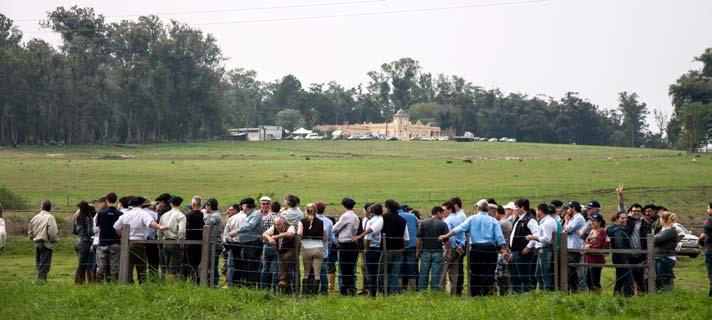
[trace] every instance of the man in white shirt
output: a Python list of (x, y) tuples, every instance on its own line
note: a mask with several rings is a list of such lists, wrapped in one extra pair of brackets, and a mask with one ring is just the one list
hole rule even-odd
[[(122, 232), (124, 225), (129, 225), (129, 240), (146, 240), (149, 228), (165, 230), (166, 228), (157, 223), (142, 207), (146, 202), (145, 198), (138, 196), (129, 197), (129, 205), (133, 208), (121, 216), (114, 225), (114, 229), (119, 233)], [(145, 245), (140, 243), (129, 243), (129, 273), (132, 274), (135, 267), (138, 279), (140, 284), (146, 281), (147, 258)], [(129, 281), (132, 282), (133, 276), (129, 276)]]
[(227, 276), (229, 285), (233, 285), (239, 283), (241, 279), (244, 279), (242, 270), (243, 266), (241, 255), (242, 248), (239, 244), (239, 236), (236, 231), (245, 224), (247, 220), (247, 215), (241, 211), (241, 205), (237, 204), (232, 204), (228, 210), (228, 214), (230, 217), (227, 222), (223, 234), (223, 242), (229, 253), (228, 259), (231, 259), (232, 265), (228, 264)]
[[(172, 196), (169, 200), (171, 210), (163, 214), (160, 219), (160, 223), (168, 229), (164, 230), (158, 230), (158, 238), (161, 240), (184, 240), (186, 231), (186, 218), (184, 213), (179, 210), (183, 200), (180, 196)], [(182, 252), (184, 249), (184, 243), (178, 244), (163, 244), (163, 250), (166, 272), (166, 280), (170, 283), (175, 282), (176, 277), (180, 270)]]
[(554, 289), (553, 264), (553, 238), (557, 228), (557, 223), (554, 217), (556, 214), (556, 207), (541, 203), (537, 207), (537, 216), (540, 220), (539, 227), (536, 234), (526, 236), (526, 240), (532, 240), (537, 241), (536, 246), (538, 252), (536, 269), (535, 273), (537, 281), (541, 290), (545, 290), (550, 291)]

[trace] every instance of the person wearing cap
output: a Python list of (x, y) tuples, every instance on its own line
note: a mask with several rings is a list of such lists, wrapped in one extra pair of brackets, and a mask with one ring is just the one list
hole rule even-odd
[(227, 266), (227, 285), (235, 285), (241, 282), (244, 277), (243, 269), (242, 248), (239, 244), (239, 236), (236, 231), (239, 228), (246, 223), (247, 215), (241, 210), (241, 206), (238, 202), (229, 207), (228, 212), (228, 216), (229, 218), (225, 226), (223, 234), (223, 244), (228, 253)]
[[(129, 225), (129, 240), (147, 240), (148, 228), (165, 230), (165, 227), (157, 223), (141, 206), (147, 202), (145, 198), (138, 196), (129, 197), (128, 205), (132, 208), (128, 212), (120, 216), (115, 223), (113, 227), (119, 234), (122, 232), (124, 225)], [(129, 281), (133, 283), (133, 270), (136, 270), (137, 277), (140, 284), (146, 282), (146, 277), (147, 259), (145, 245), (140, 243), (130, 243), (129, 248)]]
[[(607, 234), (610, 241), (610, 245), (611, 249), (631, 249), (630, 236), (624, 231), (627, 224), (628, 216), (625, 212), (617, 212), (611, 219), (613, 224), (606, 229)], [(615, 278), (614, 295), (623, 293), (625, 297), (631, 297), (633, 294), (633, 278), (630, 268), (622, 267), (617, 267), (615, 270)], [(615, 264), (629, 264), (629, 253), (612, 253), (612, 262)]]
[[(590, 215), (592, 225), (592, 229), (585, 241), (584, 249), (596, 249), (601, 250), (606, 248), (607, 238), (606, 225), (604, 217), (598, 213)], [(595, 293), (601, 293), (601, 284), (600, 282), (602, 267), (593, 266), (588, 268), (587, 277), (587, 285), (590, 290)], [(593, 253), (589, 252), (584, 255), (584, 259), (585, 263), (605, 264), (605, 255), (602, 253)]]
[(506, 217), (512, 224), (516, 219), (516, 215), (514, 211), (516, 207), (514, 203), (515, 202), (510, 202), (503, 206), (503, 207), (505, 210)]
[(529, 208), (530, 204), (528, 199), (524, 198), (520, 198), (515, 201), (515, 213), (517, 217), (513, 224), (513, 228), (509, 240), (509, 247), (511, 251), (510, 268), (512, 276), (511, 281), (512, 291), (516, 293), (523, 293), (535, 289), (536, 285), (536, 279), (534, 275), (536, 264), (535, 252), (536, 241), (532, 240), (526, 240), (526, 236), (537, 233), (538, 229), (538, 223), (534, 215), (531, 214)]
[(499, 222), (495, 219), (489, 216), (488, 211), (489, 205), (486, 199), (482, 199), (476, 203), (475, 207), (478, 213), (469, 217), (461, 224), (444, 235), (440, 236), (438, 240), (445, 241), (450, 237), (456, 234), (460, 234), (469, 229), (469, 233), (471, 246), (469, 254), (469, 290), (471, 296), (484, 296), (490, 293), (495, 280), (494, 278), (498, 252), (506, 256), (509, 252)]
[(240, 203), (242, 211), (246, 214), (246, 221), (234, 231), (239, 237), (238, 243), (242, 248), (243, 267), (245, 284), (249, 287), (259, 287), (260, 282), (260, 260), (262, 253), (262, 215), (260, 211), (256, 210), (256, 204), (254, 198), (244, 198)]
[[(179, 210), (183, 200), (180, 196), (172, 196), (168, 201), (172, 209), (162, 214), (160, 221), (161, 225), (165, 226), (167, 230), (158, 230), (158, 236), (159, 240), (185, 240), (186, 228), (186, 217), (184, 213)], [(171, 243), (169, 244), (163, 244), (163, 260), (165, 264), (166, 279), (168, 283), (176, 282), (176, 278), (180, 271), (182, 251), (184, 250), (184, 243)]]
[[(266, 238), (263, 238), (263, 244), (261, 261), (260, 286), (261, 289), (272, 289), (276, 288), (278, 277), (278, 257), (276, 249), (269, 245), (269, 243)], [(259, 199), (260, 203), (260, 212), (262, 219), (262, 229), (267, 230), (272, 227), (277, 216), (278, 215), (271, 210), (272, 200), (269, 196), (263, 196)]]
[(263, 232), (262, 236), (269, 241), (267, 242), (276, 249), (279, 255), (279, 274), (278, 289), (282, 292), (288, 294), (292, 293), (294, 289), (294, 276), (297, 256), (296, 255), (296, 228), (290, 225), (288, 221), (282, 217), (277, 217), (275, 221), (274, 225), (267, 230)]
[(537, 261), (535, 273), (540, 290), (552, 291), (554, 288), (553, 258), (554, 240), (557, 235), (557, 223), (554, 218), (556, 214), (556, 208), (552, 205), (550, 206), (544, 203), (542, 203), (537, 206), (536, 216), (540, 219), (539, 226), (536, 234), (526, 236), (526, 240), (532, 240), (537, 241), (536, 247), (537, 251)]
[(320, 273), (320, 293), (323, 295), (327, 295), (329, 290), (328, 285), (328, 262), (327, 262), (330, 257), (330, 247), (333, 247), (336, 243), (336, 239), (333, 230), (333, 226), (334, 224), (332, 220), (324, 216), (326, 205), (321, 201), (316, 201), (315, 203), (317, 210), (317, 217), (322, 221), (324, 225), (324, 229), (327, 234), (327, 238), (324, 244), (324, 262), (322, 265)]
[[(160, 258), (159, 245), (154, 243), (150, 244), (145, 245), (147, 257), (148, 271), (151, 278), (157, 278), (159, 270), (160, 262)], [(146, 197), (144, 202), (141, 206), (144, 211), (151, 216), (154, 221), (160, 221), (157, 213), (151, 209), (152, 202)], [(148, 229), (147, 240), (157, 240), (157, 234), (156, 230), (152, 229)]]
[[(580, 232), (586, 225), (586, 221), (581, 212), (581, 205), (577, 202), (573, 201), (568, 203), (569, 209), (564, 216), (563, 230), (567, 233), (567, 249), (583, 249), (583, 238)], [(573, 267), (569, 266), (568, 269), (569, 280), (568, 281), (569, 287), (572, 292), (580, 291), (584, 292), (588, 289), (586, 284), (585, 267)], [(570, 252), (568, 254), (568, 262), (577, 264), (583, 262), (581, 252)], [(600, 204), (595, 200), (590, 202), (587, 208), (590, 214), (595, 213), (600, 208)]]
[(214, 198), (209, 198), (206, 202), (203, 210), (204, 216), (203, 214), (204, 225), (211, 225), (211, 230), (215, 241), (214, 248), (215, 252), (214, 265), (211, 276), (213, 285), (217, 285), (219, 282), (219, 278), (218, 267), (220, 254), (223, 250), (222, 245), (222, 233), (224, 229), (221, 215), (218, 209), (218, 201)]
[[(203, 199), (197, 195), (192, 198), (190, 212), (186, 216), (186, 240), (202, 240), (203, 228), (204, 224), (203, 215), (201, 211)], [(201, 253), (201, 244), (189, 244), (185, 246), (183, 263), (184, 262), (183, 274), (188, 280), (197, 284), (199, 281), (198, 273), (202, 254)]]

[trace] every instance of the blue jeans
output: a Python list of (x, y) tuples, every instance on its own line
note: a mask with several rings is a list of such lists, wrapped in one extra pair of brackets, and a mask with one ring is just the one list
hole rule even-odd
[(320, 272), (320, 285), (319, 292), (324, 295), (328, 295), (328, 262), (327, 264), (326, 262), (322, 264)]
[(94, 272), (95, 254), (94, 252), (90, 252), (90, 248), (92, 244), (90, 241), (84, 241), (78, 240), (75, 246), (75, 251), (78, 256), (78, 266), (75, 272), (81, 279), (85, 278), (86, 273), (90, 273)]
[(407, 288), (409, 280), (412, 279), (416, 282), (418, 278), (417, 271), (417, 267), (418, 267), (415, 254), (415, 247), (403, 249), (403, 262), (401, 271), (402, 287)]
[[(215, 243), (215, 252), (213, 273), (212, 282), (213, 286), (217, 286), (219, 282), (219, 279), (220, 275), (218, 266), (219, 264), (219, 258), (223, 250), (222, 243)], [(158, 250), (160, 251), (158, 252), (162, 252), (162, 248)], [(159, 260), (164, 258), (161, 257)]]
[(523, 293), (532, 290), (536, 283), (531, 280), (535, 270), (535, 263), (533, 250), (528, 255), (524, 255), (520, 252), (512, 252), (512, 260), (510, 265), (511, 269), (511, 281), (512, 291), (515, 293)]
[(418, 290), (427, 290), (429, 283), (431, 290), (440, 290), (439, 286), (440, 282), (443, 263), (443, 252), (441, 251), (425, 251), (421, 252), (420, 263), (420, 272), (418, 284)]
[(53, 252), (53, 250), (48, 248), (44, 245), (44, 241), (35, 241), (36, 267), (37, 279), (41, 281), (47, 281), (47, 275), (50, 269)]
[(709, 282), (709, 289), (708, 296), (712, 298), (712, 253), (707, 253), (705, 255), (707, 271)]
[(276, 288), (277, 280), (278, 282), (279, 270), (278, 257), (277, 252), (275, 248), (268, 244), (263, 244), (262, 261), (262, 269), (260, 277), (260, 287), (263, 289), (272, 289)]
[(234, 282), (234, 278), (235, 268), (233, 254), (232, 250), (233, 244), (227, 244), (226, 242), (225, 247), (228, 253), (227, 262), (227, 284), (231, 286)]
[[(403, 258), (403, 254), (402, 250), (388, 250), (387, 253), (381, 254), (381, 259), (379, 273), (387, 275), (388, 282), (388, 286), (386, 294), (393, 294), (401, 292), (400, 283), (400, 274)], [(384, 265), (385, 259), (383, 258), (387, 258), (387, 263), (388, 264)], [(384, 266), (388, 268), (384, 271)]]
[(550, 291), (554, 289), (553, 264), (553, 251), (549, 248), (547, 249), (539, 249), (537, 257), (537, 262), (535, 274), (537, 279), (537, 281), (541, 290), (546, 290)]
[(370, 296), (375, 296), (378, 290), (379, 284), (382, 285), (383, 283), (383, 275), (379, 271), (381, 252), (380, 248), (370, 247), (365, 255), (365, 261), (367, 269), (366, 278), (366, 288)]
[(667, 257), (655, 257), (656, 266), (656, 270), (657, 280), (663, 291), (668, 291), (672, 290), (673, 269), (677, 261)]

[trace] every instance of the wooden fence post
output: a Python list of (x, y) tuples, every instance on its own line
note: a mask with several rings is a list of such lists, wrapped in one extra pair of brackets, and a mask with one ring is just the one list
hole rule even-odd
[(132, 277), (132, 271), (130, 275), (129, 265), (129, 261), (130, 249), (129, 243), (130, 225), (124, 223), (122, 230), (120, 249), (119, 277), (119, 284), (129, 284)]
[(211, 236), (210, 229), (211, 231), (211, 225), (204, 225), (202, 232), (201, 251), (200, 274), (200, 286), (207, 286), (209, 281), (208, 276), (208, 270), (209, 248), (209, 244)]
[(646, 260), (648, 276), (648, 294), (654, 295), (656, 290), (656, 276), (657, 278), (655, 262), (654, 245), (654, 236), (651, 234), (647, 234), (647, 255)]
[(299, 296), (302, 292), (301, 283), (301, 274), (299, 265), (300, 255), (300, 247), (301, 245), (299, 241), (295, 241), (295, 275), (294, 284), (295, 292), (295, 296)]
[(208, 283), (208, 286), (211, 287), (217, 284), (213, 284), (213, 279), (218, 279), (219, 277), (218, 273), (214, 272), (216, 271), (215, 257), (216, 257), (215, 247), (217, 243), (213, 236), (211, 235), (209, 243), (209, 266), (208, 273), (210, 276)]
[(561, 233), (560, 250), (560, 267), (559, 271), (560, 275), (560, 287), (561, 291), (568, 292), (569, 287), (568, 286), (568, 260), (567, 255), (568, 257), (567, 238), (567, 234), (565, 231)]

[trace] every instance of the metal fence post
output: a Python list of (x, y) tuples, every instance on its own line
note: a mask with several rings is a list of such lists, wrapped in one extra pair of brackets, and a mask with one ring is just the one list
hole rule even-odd
[(387, 238), (387, 234), (383, 232), (381, 240), (383, 244), (383, 259), (384, 281), (384, 286), (383, 290), (384, 292), (384, 296), (388, 296), (388, 261)]
[(560, 271), (559, 269), (560, 277), (560, 287), (561, 291), (568, 292), (568, 251), (567, 244), (563, 242), (567, 240), (567, 234), (565, 231), (561, 233), (560, 250)]
[(202, 232), (201, 251), (200, 274), (200, 286), (207, 286), (209, 281), (208, 278), (208, 268), (209, 248), (209, 244), (211, 236), (210, 232), (211, 228), (211, 225), (204, 225)]
[(119, 276), (119, 284), (129, 284), (132, 274), (129, 274), (129, 257), (130, 253), (129, 238), (130, 225), (124, 224), (122, 228), (120, 251)]
[(656, 290), (656, 277), (657, 277), (655, 264), (654, 245), (654, 237), (652, 234), (648, 234), (647, 237), (647, 260), (646, 258), (648, 277), (648, 294), (654, 295)]

